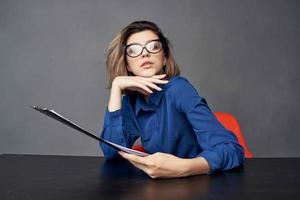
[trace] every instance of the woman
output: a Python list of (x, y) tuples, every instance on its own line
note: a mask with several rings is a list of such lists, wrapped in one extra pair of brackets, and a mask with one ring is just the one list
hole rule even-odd
[(106, 62), (111, 90), (108, 106), (105, 115), (102, 138), (130, 148), (139, 136), (144, 149), (151, 155), (143, 157), (116, 151), (105, 144), (100, 144), (104, 154), (109, 160), (121, 156), (153, 178), (164, 177), (181, 177), (200, 174), (212, 173), (216, 171), (230, 169), (241, 165), (244, 160), (244, 151), (233, 134), (225, 129), (218, 121), (209, 108), (204, 98), (200, 96), (188, 80), (180, 76), (180, 71), (171, 53), (168, 41), (156, 24), (146, 21), (137, 21), (128, 25), (113, 39), (108, 48)]

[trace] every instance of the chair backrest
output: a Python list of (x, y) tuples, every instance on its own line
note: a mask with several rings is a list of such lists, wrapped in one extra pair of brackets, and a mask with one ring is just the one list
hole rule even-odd
[[(253, 155), (249, 150), (247, 146), (244, 138), (240, 129), (239, 123), (238, 122), (236, 118), (231, 114), (223, 112), (214, 112), (214, 114), (216, 117), (225, 128), (234, 133), (237, 138), (239, 143), (244, 149), (246, 158), (252, 158), (253, 156)], [(142, 145), (134, 145), (132, 149), (144, 152), (145, 152), (145, 150)]]
[(239, 143), (244, 149), (246, 158), (252, 158), (253, 156), (253, 155), (249, 150), (246, 144), (245, 140), (241, 131), (240, 128), (239, 124), (236, 118), (231, 114), (223, 112), (214, 112), (214, 114), (224, 127), (230, 131), (234, 133), (237, 138)]

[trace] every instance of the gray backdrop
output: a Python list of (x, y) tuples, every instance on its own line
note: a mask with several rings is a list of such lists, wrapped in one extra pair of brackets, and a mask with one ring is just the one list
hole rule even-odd
[(173, 44), (176, 60), (180, 65), (182, 72), (195, 86), (200, 94), (207, 99), (212, 110), (232, 113), (238, 118), (245, 138), (250, 149), (256, 157), (293, 157), (300, 156), (299, 134), (300, 126), (299, 120), (300, 84), (299, 68), (300, 36), (300, 1), (286, 0), (269, 1), (265, 0), (232, 0), (228, 1), (170, 0), (112, 0), (108, 1), (86, 0), (0, 0), (0, 153), (48, 154), (69, 155), (102, 155), (97, 142), (33, 110), (28, 107), (36, 104), (53, 108), (98, 135), (102, 128), (103, 113), (108, 99), (107, 81), (104, 60), (106, 46), (119, 30), (133, 20), (152, 20), (158, 24)]

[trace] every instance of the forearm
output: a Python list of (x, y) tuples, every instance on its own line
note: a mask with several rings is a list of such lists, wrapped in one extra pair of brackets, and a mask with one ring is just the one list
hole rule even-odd
[(110, 97), (108, 105), (108, 111), (112, 112), (117, 110), (121, 109), (122, 96), (122, 92), (118, 85), (114, 84), (113, 83), (111, 90)]
[(183, 163), (184, 175), (184, 176), (188, 176), (204, 174), (208, 174), (210, 171), (210, 167), (208, 163), (205, 158), (201, 157), (197, 157), (197, 158), (188, 159), (184, 159)]
[[(122, 101), (120, 92), (118, 88), (113, 85), (112, 85), (109, 102), (108, 103), (108, 107), (105, 113), (105, 115), (102, 133), (101, 134), (101, 138), (120, 145), (125, 146), (126, 146), (126, 139), (122, 129), (122, 116), (121, 107)], [(106, 157), (110, 159), (115, 157), (119, 157), (117, 151), (108, 146), (107, 145), (100, 142), (100, 144), (102, 151), (105, 156)]]

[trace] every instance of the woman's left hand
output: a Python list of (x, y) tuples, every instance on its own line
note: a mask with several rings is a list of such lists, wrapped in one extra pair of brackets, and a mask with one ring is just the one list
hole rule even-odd
[(146, 173), (152, 178), (161, 178), (178, 177), (182, 177), (187, 176), (186, 171), (187, 171), (186, 167), (186, 163), (187, 159), (180, 158), (172, 155), (171, 154), (161, 153), (157, 153), (144, 157), (137, 156), (135, 155), (122, 152), (118, 153), (124, 158), (131, 162), (134, 166), (142, 170)]

